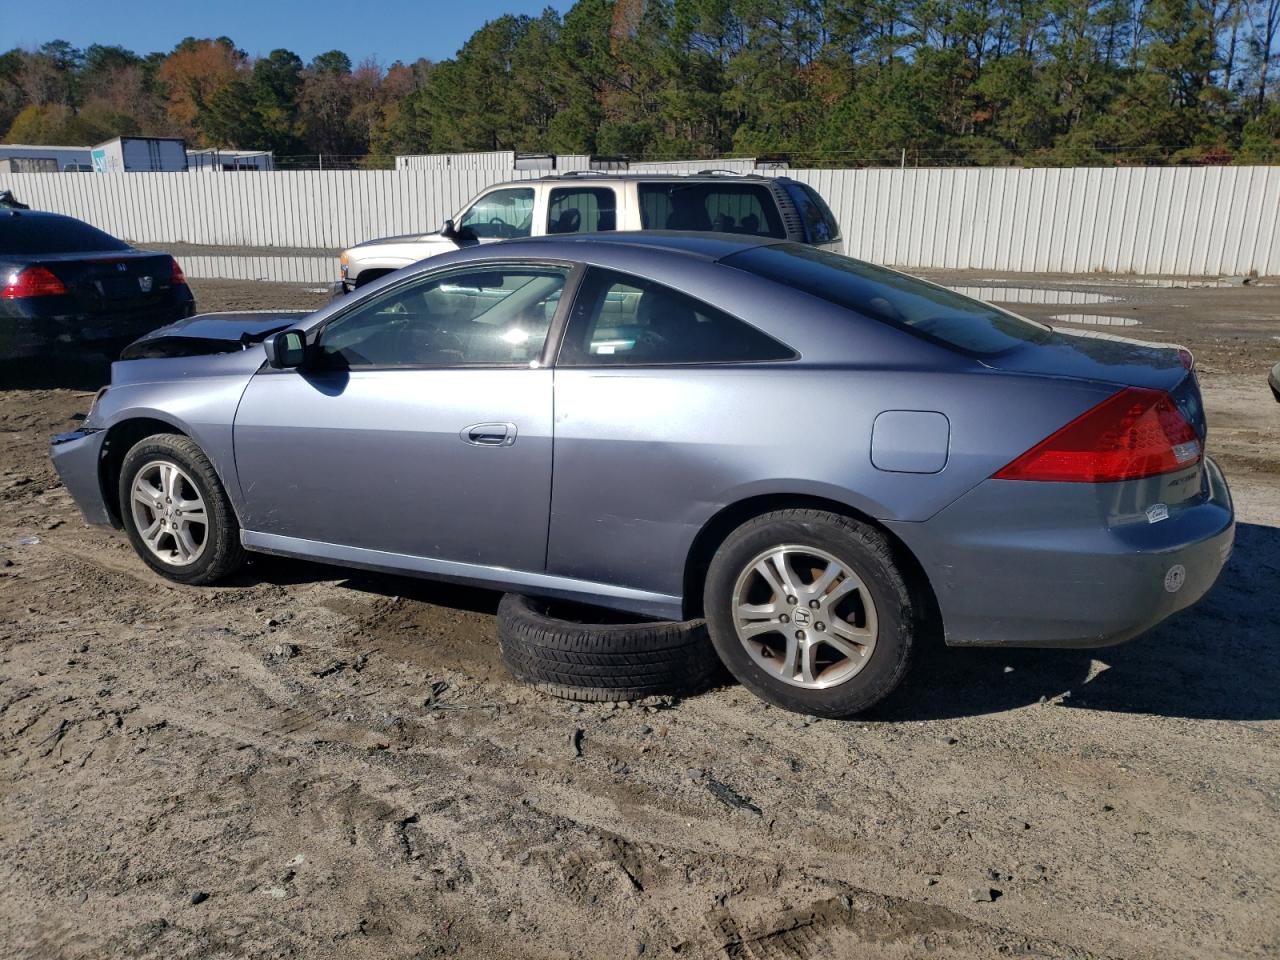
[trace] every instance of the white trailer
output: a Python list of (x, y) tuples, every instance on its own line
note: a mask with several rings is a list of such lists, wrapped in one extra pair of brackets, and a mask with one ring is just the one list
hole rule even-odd
[(274, 157), (272, 151), (240, 150), (210, 148), (197, 150), (187, 150), (188, 171), (211, 172), (244, 171), (269, 171), (274, 169)]
[(493, 151), (447, 154), (401, 155), (395, 156), (395, 169), (400, 170), (457, 170), (524, 171), (531, 170), (560, 173), (565, 172), (595, 170), (615, 172), (626, 171), (628, 164), (627, 158), (576, 154), (518, 154), (512, 151)]
[(92, 147), (92, 164), (95, 172), (104, 173), (133, 172), (185, 172), (187, 168), (187, 155), (185, 141), (179, 138), (118, 137)]
[(400, 155), (395, 158), (396, 170), (480, 170), (511, 171), (515, 169), (516, 155), (514, 151), (490, 151), (446, 154)]
[(51, 157), (7, 157), (0, 157), (0, 173), (58, 173), (57, 160)]
[[(0, 159), (20, 161), (40, 161), (35, 167), (42, 171), (48, 168), (48, 162), (53, 161), (53, 170), (62, 171), (85, 170), (89, 168), (92, 148), (87, 146), (0, 144)], [(26, 163), (17, 163), (12, 165), (11, 172), (32, 172), (33, 166)]]
[(719, 158), (717, 159), (669, 161), (643, 161), (630, 163), (628, 172), (647, 174), (696, 174), (709, 171), (729, 172), (739, 174), (749, 174), (756, 170), (756, 158)]

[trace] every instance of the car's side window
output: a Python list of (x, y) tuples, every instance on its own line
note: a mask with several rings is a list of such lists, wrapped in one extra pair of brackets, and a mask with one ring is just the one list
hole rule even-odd
[(651, 281), (606, 270), (594, 269), (589, 270), (575, 300), (558, 363), (567, 366), (651, 365), (731, 363), (787, 360), (795, 358), (795, 351), (747, 323), (691, 297)]
[(828, 206), (817, 191), (807, 184), (795, 182), (785, 184), (788, 194), (795, 204), (805, 225), (809, 241), (813, 243), (825, 243), (840, 240), (840, 234), (838, 222)]
[(552, 188), (549, 196), (546, 234), (564, 234), (582, 232), (611, 231), (617, 229), (617, 208), (615, 191), (611, 188), (597, 187)]
[(455, 228), (459, 229), (468, 228), (478, 237), (484, 239), (510, 239), (530, 236), (534, 204), (534, 190), (530, 188), (504, 188), (483, 195), (465, 212)]
[(496, 266), (459, 271), (390, 288), (325, 325), (315, 347), (318, 366), (336, 368), (526, 364), (539, 359), (568, 274), (566, 269), (540, 266)]
[(786, 230), (771, 192), (764, 185), (729, 182), (704, 182), (657, 181), (639, 184), (637, 188), (643, 230), (712, 231), (775, 238), (786, 238)]

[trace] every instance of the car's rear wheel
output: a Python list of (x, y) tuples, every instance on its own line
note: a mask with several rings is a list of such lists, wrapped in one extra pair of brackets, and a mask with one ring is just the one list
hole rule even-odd
[(131, 448), (123, 460), (118, 489), (121, 517), (135, 551), (153, 569), (172, 580), (193, 585), (212, 583), (229, 575), (243, 564), (245, 555), (239, 539), (239, 527), (229, 501), (210, 461), (195, 442), (182, 435), (160, 434), (144, 438)]
[(864, 711), (891, 693), (907, 670), (916, 631), (916, 616), (909, 588), (894, 559), (891, 543), (874, 527), (841, 515), (808, 509), (774, 511), (748, 521), (728, 537), (710, 562), (703, 600), (711, 638), (724, 664), (739, 681), (763, 699), (790, 710), (831, 718), (846, 717)]

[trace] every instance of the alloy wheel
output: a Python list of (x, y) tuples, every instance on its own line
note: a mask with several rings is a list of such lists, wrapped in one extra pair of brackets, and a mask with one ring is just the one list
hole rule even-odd
[(208, 539), (208, 520), (205, 502), (199, 490), (189, 476), (173, 462), (157, 459), (148, 463), (137, 472), (132, 485), (130, 501), (133, 519), (140, 538), (152, 554), (166, 564), (173, 566), (187, 566), (198, 560), (203, 553)]
[(732, 598), (734, 627), (738, 638), (755, 663), (781, 681), (805, 689), (826, 689), (847, 682), (864, 668), (875, 648), (877, 636), (876, 607), (866, 585), (854, 571), (827, 551), (811, 546), (791, 544), (771, 548), (755, 557), (738, 575)]

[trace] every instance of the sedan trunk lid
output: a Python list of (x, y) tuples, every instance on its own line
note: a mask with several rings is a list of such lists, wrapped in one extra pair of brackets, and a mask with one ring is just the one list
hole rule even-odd
[(1010, 350), (982, 358), (988, 366), (1001, 370), (1047, 376), (1060, 376), (1104, 382), (1125, 386), (1139, 386), (1172, 391), (1186, 376), (1188, 370), (1179, 346), (1149, 342), (1093, 331), (1069, 331), (1053, 328), (1045, 337), (1022, 343)]
[(984, 358), (985, 365), (998, 370), (1047, 376), (1060, 376), (1125, 386), (1144, 387), (1166, 391), (1203, 440), (1208, 433), (1198, 384), (1190, 366), (1190, 353), (1178, 345), (1144, 341), (1094, 331), (1066, 331), (1054, 328), (1047, 338), (1025, 343), (1001, 354)]
[(168, 302), (174, 271), (173, 260), (169, 255), (142, 251), (111, 251), (98, 253), (45, 254), (28, 262), (27, 266), (44, 268), (58, 278), (66, 288), (72, 312), (89, 316), (112, 315), (140, 311)]

